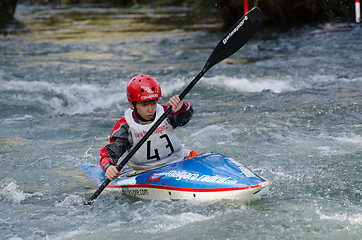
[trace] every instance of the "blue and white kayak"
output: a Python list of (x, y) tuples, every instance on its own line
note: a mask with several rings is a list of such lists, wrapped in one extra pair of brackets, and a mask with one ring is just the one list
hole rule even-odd
[[(127, 195), (142, 199), (160, 199), (187, 200), (191, 199), (200, 200), (239, 199), (245, 201), (249, 200), (257, 193), (267, 186), (270, 183), (257, 175), (247, 168), (231, 158), (222, 154), (208, 153), (194, 157), (169, 165), (138, 174), (130, 168), (125, 169), (121, 175), (110, 183), (106, 189), (110, 190), (114, 190)], [(106, 179), (105, 174), (99, 165), (96, 166), (88, 164), (78, 164), (78, 166), (86, 172), (90, 178), (95, 180), (99, 185)]]

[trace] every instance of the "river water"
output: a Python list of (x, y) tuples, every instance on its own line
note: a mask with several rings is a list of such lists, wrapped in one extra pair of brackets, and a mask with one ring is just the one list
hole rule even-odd
[(202, 14), (179, 8), (132, 10), (86, 6), (76, 7), (19, 5), (15, 16), (17, 20), (1, 30), (0, 47), (0, 239), (341, 239), (360, 239), (362, 218), (361, 203), (362, 117), (360, 112), (362, 100), (362, 67), (361, 26), (356, 24), (308, 26), (291, 29), (263, 29), (236, 54), (212, 68), (185, 98), (194, 106), (195, 113), (191, 122), (177, 132), (186, 149), (198, 152), (219, 152), (230, 156), (271, 182), (270, 187), (261, 198), (250, 202), (228, 201), (205, 202), (181, 201), (141, 201), (105, 192), (101, 194), (92, 206), (83, 206), (83, 202), (98, 186), (76, 167), (77, 163), (98, 163), (100, 148), (105, 144), (114, 124), (128, 107), (124, 93), (127, 80), (134, 75), (145, 72), (159, 79), (164, 94), (163, 103), (172, 95), (180, 93), (202, 68), (223, 33), (216, 13)]

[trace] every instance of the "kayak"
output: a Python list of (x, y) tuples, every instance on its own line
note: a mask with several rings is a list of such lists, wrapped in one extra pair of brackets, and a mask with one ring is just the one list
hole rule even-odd
[[(238, 199), (245, 201), (249, 200), (264, 188), (270, 183), (233, 159), (225, 155), (218, 153), (206, 153), (188, 159), (155, 169), (141, 173), (137, 173), (130, 167), (125, 168), (121, 175), (116, 179), (110, 182), (106, 189), (116, 191), (122, 194), (141, 199), (160, 199), (183, 200), (188, 200), (192, 199), (199, 200)], [(100, 184), (106, 179), (105, 174), (101, 167), (85, 163), (78, 164), (78, 166), (86, 172), (90, 178)]]

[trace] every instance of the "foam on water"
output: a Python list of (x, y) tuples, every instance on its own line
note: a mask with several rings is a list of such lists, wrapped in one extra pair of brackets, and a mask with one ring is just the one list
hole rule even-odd
[(125, 83), (123, 82), (105, 85), (85, 83), (78, 84), (74, 83), (62, 83), (39, 81), (24, 81), (20, 80), (12, 81), (0, 81), (0, 84), (5, 91), (14, 92), (18, 93), (9, 97), (15, 102), (20, 102), (37, 106), (45, 109), (50, 108), (53, 114), (57, 114), (61, 113), (70, 115), (80, 113), (80, 114), (91, 113), (99, 109), (106, 109), (120, 102), (126, 102), (126, 98), (125, 94), (120, 94), (119, 89), (125, 89)]
[(1, 196), (8, 201), (11, 202), (23, 204), (26, 200), (31, 198), (34, 197), (41, 197), (45, 195), (41, 192), (28, 193), (24, 193), (24, 191), (20, 190), (18, 184), (13, 180), (7, 178), (0, 180), (0, 196)]
[(10, 123), (11, 122), (21, 121), (32, 120), (35, 118), (31, 115), (27, 115), (27, 114), (22, 117), (6, 118), (1, 121), (8, 122)]
[[(11, 105), (14, 104), (19, 104), (27, 106), (33, 106), (47, 111), (51, 111), (50, 114), (86, 114), (109, 109), (113, 106), (120, 104), (127, 106), (127, 103), (125, 91), (127, 79), (119, 79), (107, 84), (95, 83), (77, 83), (38, 81), (26, 81), (19, 79), (12, 81), (0, 80), (3, 91), (16, 93), (9, 96), (7, 104)], [(264, 90), (270, 90), (276, 93), (288, 91), (296, 91), (300, 86), (296, 82), (291, 79), (267, 79), (263, 78), (255, 79), (240, 78), (219, 75), (212, 77), (205, 77), (199, 85), (206, 85), (212, 87), (216, 87), (219, 93), (226, 90), (236, 92), (260, 92)], [(168, 98), (173, 94), (178, 94), (189, 82), (189, 80), (179, 79), (172, 79), (172, 82), (162, 78), (160, 81), (162, 88), (164, 98)], [(25, 116), (30, 116), (30, 113)]]
[(334, 139), (342, 143), (355, 144), (359, 145), (361, 149), (362, 147), (362, 136), (354, 133), (344, 133), (337, 137), (332, 137), (332, 139)]
[(326, 146), (320, 146), (315, 148), (318, 150), (319, 150), (321, 155), (329, 156), (338, 155), (343, 155), (349, 152), (345, 151), (346, 150), (339, 150), (334, 148), (336, 147)]
[(83, 239), (78, 237), (87, 236), (92, 236), (92, 238), (95, 237), (94, 233), (92, 233), (92, 230), (88, 229), (78, 229), (76, 230), (70, 231), (58, 233), (53, 235), (46, 235), (45, 239), (47, 240), (50, 239), (58, 240), (73, 239)]
[(159, 81), (162, 91), (162, 95), (165, 99), (165, 97), (170, 97), (174, 94), (179, 94), (180, 89), (183, 89), (186, 84), (188, 84), (188, 80), (181, 79), (179, 78), (173, 79), (164, 78), (160, 79), (156, 79)]
[(343, 212), (330, 214), (328, 213), (323, 213), (321, 210), (317, 209), (316, 213), (319, 215), (321, 220), (327, 220), (341, 222), (347, 222), (347, 224), (360, 225), (362, 225), (362, 214), (357, 212), (355, 213), (347, 213)]
[(152, 228), (148, 228), (146, 231), (150, 233), (158, 233), (171, 230), (182, 227), (189, 224), (193, 224), (197, 222), (209, 220), (211, 218), (198, 213), (187, 212), (174, 215), (162, 215), (154, 216), (157, 218), (153, 219), (148, 219), (151, 221), (156, 222)]
[(84, 203), (85, 199), (82, 197), (78, 195), (72, 195), (68, 196), (62, 201), (58, 203), (56, 203), (56, 206), (60, 207), (64, 207), (72, 205), (84, 205)]
[(277, 93), (288, 91), (295, 91), (298, 89), (295, 85), (291, 79), (284, 79), (267, 77), (251, 79), (235, 77), (222, 76), (218, 75), (220, 76), (216, 76), (208, 78), (206, 77), (204, 82), (222, 89), (239, 92), (260, 92), (264, 90), (270, 90)]
[(13, 181), (11, 181), (7, 179), (0, 181), (0, 190), (1, 188), (0, 195), (1, 195), (8, 200), (12, 202), (19, 203), (24, 200), (26, 199), (26, 194), (22, 193), (24, 192), (18, 189), (18, 185)]

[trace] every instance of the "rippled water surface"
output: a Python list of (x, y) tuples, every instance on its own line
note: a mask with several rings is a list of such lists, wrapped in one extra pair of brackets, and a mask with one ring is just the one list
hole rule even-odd
[(217, 13), (195, 13), (186, 9), (128, 10), (87, 6), (67, 7), (33, 6), (19, 5), (16, 14), (17, 21), (1, 29), (0, 47), (0, 234), (2, 239), (264, 239), (361, 239), (361, 200), (362, 118), (360, 111), (362, 99), (362, 65), (361, 26), (356, 24), (321, 25), (285, 30), (262, 29), (245, 47), (230, 58), (213, 67), (185, 98), (194, 106), (195, 113), (191, 122), (177, 132), (186, 149), (198, 152), (219, 152), (230, 156), (271, 182), (268, 192), (259, 199), (247, 203), (236, 201), (199, 202), (187, 201), (140, 201), (104, 192), (92, 206), (83, 206), (83, 201), (97, 189), (97, 185), (75, 166), (80, 162), (98, 164), (100, 147), (105, 144), (114, 124), (128, 107), (124, 90), (129, 78), (139, 73), (147, 73), (159, 79), (164, 94), (163, 103), (171, 96), (180, 92), (197, 75), (223, 34)]

